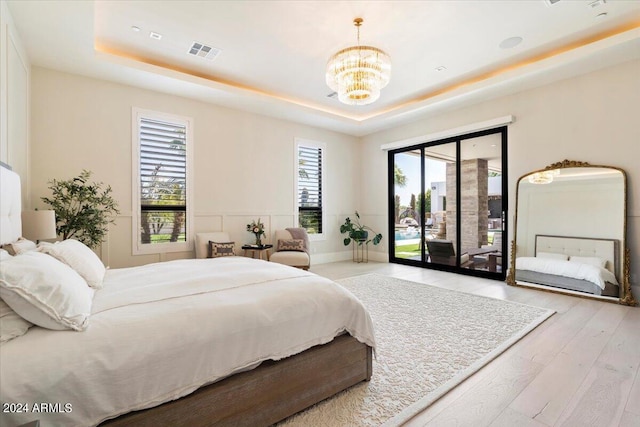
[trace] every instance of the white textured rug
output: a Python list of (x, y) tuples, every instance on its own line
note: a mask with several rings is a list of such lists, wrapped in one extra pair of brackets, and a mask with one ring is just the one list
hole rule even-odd
[(375, 326), (377, 349), (373, 365), (373, 376), (370, 382), (361, 383), (282, 422), (286, 426), (364, 426), (399, 425), (418, 413), (497, 356), (520, 339), (554, 313), (553, 311), (512, 302), (458, 292), (414, 282), (372, 274), (337, 281), (360, 299), (370, 312)]

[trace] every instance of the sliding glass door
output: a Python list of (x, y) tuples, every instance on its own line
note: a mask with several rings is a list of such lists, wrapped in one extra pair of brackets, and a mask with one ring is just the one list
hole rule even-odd
[(418, 261), (422, 261), (422, 247), (421, 230), (423, 223), (419, 203), (422, 186), (422, 174), (421, 150), (411, 150), (395, 154), (394, 169), (393, 219), (394, 225), (394, 257)]
[(424, 234), (425, 262), (445, 266), (456, 266), (456, 260), (453, 246), (447, 243), (440, 245), (439, 241), (449, 239), (450, 231), (449, 219), (456, 214), (456, 206), (455, 202), (457, 190), (455, 186), (455, 175), (450, 175), (455, 165), (456, 143), (447, 143), (439, 145), (424, 147), (423, 151), (424, 165), (423, 174), (425, 182), (424, 198), (425, 204), (424, 212), (425, 222)]
[(422, 144), (389, 152), (389, 173), (390, 207), (389, 211), (390, 261), (399, 263), (459, 272), (504, 280), (505, 272), (502, 268), (502, 255), (507, 248), (501, 236), (506, 229), (504, 214), (506, 210), (506, 154), (507, 134), (506, 127), (499, 128)]
[(495, 272), (501, 267), (502, 250), (501, 245), (503, 203), (502, 194), (502, 159), (501, 134), (490, 134), (473, 138), (462, 140), (460, 144), (460, 177), (461, 181), (460, 190), (460, 243), (461, 253), (469, 254), (469, 263), (461, 265), (464, 268)]

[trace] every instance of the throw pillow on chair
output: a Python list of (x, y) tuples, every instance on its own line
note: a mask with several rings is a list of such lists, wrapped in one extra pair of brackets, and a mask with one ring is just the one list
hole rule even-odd
[(234, 256), (235, 254), (234, 250), (235, 242), (217, 242), (209, 241), (208, 258), (213, 258), (227, 256)]
[(277, 246), (277, 251), (294, 251), (303, 252), (305, 251), (304, 244), (304, 240), (300, 239), (279, 239)]

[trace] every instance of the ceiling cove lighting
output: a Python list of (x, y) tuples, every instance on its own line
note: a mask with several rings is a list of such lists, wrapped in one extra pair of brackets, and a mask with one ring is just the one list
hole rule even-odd
[(374, 102), (379, 98), (381, 89), (389, 83), (391, 65), (389, 56), (383, 51), (375, 47), (360, 45), (360, 28), (363, 18), (355, 18), (353, 22), (357, 30), (357, 45), (340, 50), (329, 59), (326, 70), (326, 83), (330, 88), (338, 93), (338, 99), (343, 103), (351, 105), (366, 105)]

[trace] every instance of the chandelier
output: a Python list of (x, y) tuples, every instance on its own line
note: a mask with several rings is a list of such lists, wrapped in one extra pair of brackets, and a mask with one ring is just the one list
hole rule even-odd
[(353, 22), (357, 30), (357, 45), (340, 50), (329, 59), (326, 71), (326, 81), (329, 87), (338, 93), (339, 100), (343, 103), (351, 105), (364, 105), (372, 103), (379, 98), (381, 89), (389, 83), (391, 66), (389, 56), (383, 51), (375, 47), (360, 45), (360, 28), (363, 18), (355, 18)]
[(552, 182), (554, 177), (554, 172), (552, 171), (544, 171), (542, 172), (537, 172), (532, 174), (528, 176), (528, 181), (533, 184), (548, 184)]

